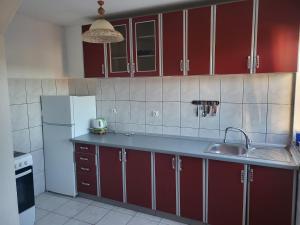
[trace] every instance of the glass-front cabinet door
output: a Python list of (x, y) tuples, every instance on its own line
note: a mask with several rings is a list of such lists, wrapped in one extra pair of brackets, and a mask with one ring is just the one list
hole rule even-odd
[(158, 20), (158, 16), (149, 16), (145, 17), (133, 18), (133, 46), (134, 64), (133, 69), (134, 67), (134, 76), (155, 76), (159, 75), (159, 49), (158, 51), (159, 46)]
[(123, 35), (124, 39), (122, 42), (114, 43), (109, 44), (108, 49), (108, 55), (109, 77), (129, 77), (130, 75), (130, 67), (129, 63), (130, 55), (129, 48), (130, 50), (129, 43), (129, 20), (120, 20), (116, 21), (113, 21), (112, 24), (116, 30), (120, 32)]

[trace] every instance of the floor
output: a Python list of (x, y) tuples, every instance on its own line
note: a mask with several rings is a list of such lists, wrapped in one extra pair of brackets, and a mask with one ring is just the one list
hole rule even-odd
[(36, 221), (35, 225), (91, 225), (89, 224), (98, 225), (184, 225), (183, 223), (179, 223), (171, 220), (154, 216), (115, 206), (94, 201), (79, 197), (75, 198), (72, 198), (50, 193), (43, 193), (36, 198)]

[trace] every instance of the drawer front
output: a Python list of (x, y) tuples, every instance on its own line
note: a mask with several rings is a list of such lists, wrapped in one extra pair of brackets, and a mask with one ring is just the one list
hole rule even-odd
[(76, 166), (76, 170), (77, 174), (84, 175), (84, 176), (87, 175), (94, 175), (92, 176), (96, 175), (96, 166), (94, 165), (89, 165), (77, 164)]
[(93, 155), (91, 154), (77, 153), (75, 154), (76, 164), (82, 166), (87, 166), (91, 167), (91, 166), (95, 165), (95, 159), (96, 155), (94, 153)]
[(85, 175), (77, 174), (77, 191), (83, 193), (94, 195), (97, 195), (97, 182), (96, 175)]
[(87, 144), (76, 143), (75, 146), (76, 153), (77, 152), (92, 154), (95, 154), (96, 152), (96, 147), (95, 145), (91, 145)]

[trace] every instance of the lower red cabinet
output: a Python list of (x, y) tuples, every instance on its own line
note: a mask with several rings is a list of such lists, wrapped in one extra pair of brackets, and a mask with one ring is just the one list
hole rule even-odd
[(187, 157), (180, 157), (179, 169), (180, 171), (180, 216), (188, 218), (203, 221), (203, 161), (202, 159)]
[(131, 150), (126, 149), (126, 179), (127, 201), (129, 203), (148, 208), (151, 208), (152, 204), (151, 179), (151, 154), (150, 152)]
[(291, 225), (292, 214), (293, 190), (293, 171), (289, 170), (272, 168), (257, 166), (250, 166), (250, 173), (249, 177), (250, 187), (249, 191), (250, 195), (249, 204), (249, 225)]
[(155, 167), (156, 189), (156, 209), (160, 211), (168, 212), (169, 213), (176, 214), (176, 172), (176, 159), (174, 155), (155, 153)]
[(107, 198), (118, 201), (123, 201), (123, 194), (122, 171), (122, 150), (118, 148), (103, 147), (101, 146), (99, 147), (100, 173), (100, 183), (101, 197)]
[[(241, 179), (241, 172), (242, 174), (245, 166), (241, 164), (219, 161), (209, 160), (208, 163), (208, 224), (213, 225), (243, 225), (243, 194), (244, 184)], [(261, 225), (267, 225), (262, 223)]]

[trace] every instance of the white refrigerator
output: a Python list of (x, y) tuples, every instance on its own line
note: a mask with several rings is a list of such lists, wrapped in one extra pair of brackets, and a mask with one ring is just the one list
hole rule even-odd
[(74, 151), (73, 144), (70, 139), (81, 135), (88, 134), (91, 120), (96, 118), (96, 103), (95, 96), (41, 96), (42, 108), (43, 130), (44, 148), (45, 168), (46, 190), (49, 191), (75, 197), (77, 194), (76, 187)]

